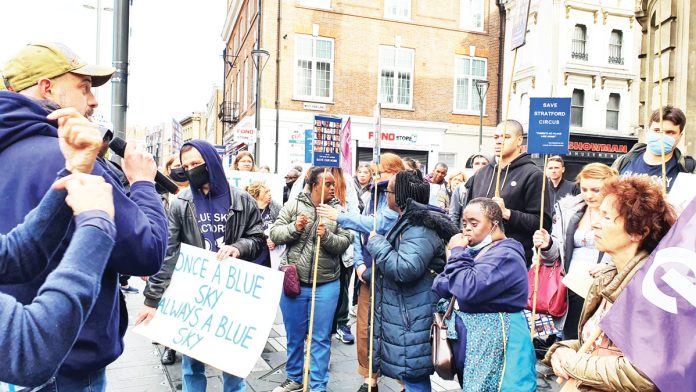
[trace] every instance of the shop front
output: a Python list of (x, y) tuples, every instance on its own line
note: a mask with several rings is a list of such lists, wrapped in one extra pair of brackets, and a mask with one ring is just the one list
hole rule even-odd
[[(444, 131), (429, 131), (403, 130), (383, 126), (381, 132), (381, 153), (393, 153), (398, 155), (403, 158), (409, 157), (420, 162), (424, 171), (429, 170), (436, 163)], [(368, 163), (372, 161), (375, 132), (367, 127), (356, 128), (353, 132), (354, 138), (354, 142), (357, 147), (355, 160), (357, 164)]]

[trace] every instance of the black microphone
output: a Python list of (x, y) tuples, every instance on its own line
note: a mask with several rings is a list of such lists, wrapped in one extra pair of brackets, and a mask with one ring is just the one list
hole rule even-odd
[[(157, 172), (154, 180), (156, 184), (163, 188), (168, 192), (172, 194), (176, 194), (179, 190), (179, 187), (166, 176), (157, 170)], [(120, 157), (123, 158), (127, 143), (127, 142), (120, 138), (116, 137), (109, 143), (109, 148)]]

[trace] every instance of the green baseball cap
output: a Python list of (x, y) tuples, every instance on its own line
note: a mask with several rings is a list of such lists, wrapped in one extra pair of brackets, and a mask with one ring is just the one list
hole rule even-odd
[(29, 44), (7, 62), (1, 72), (4, 83), (3, 87), (8, 90), (18, 92), (35, 85), (43, 78), (54, 78), (67, 73), (72, 73), (80, 75), (91, 76), (93, 87), (98, 87), (106, 83), (117, 69), (112, 67), (93, 65), (88, 64), (82, 60), (71, 50), (65, 45), (58, 43)]

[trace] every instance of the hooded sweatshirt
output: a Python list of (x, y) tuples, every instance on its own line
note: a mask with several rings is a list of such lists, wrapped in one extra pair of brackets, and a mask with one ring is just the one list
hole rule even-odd
[[(504, 222), (506, 236), (515, 239), (523, 245), (528, 266), (532, 264), (533, 247), (532, 236), (539, 226), (543, 173), (533, 162), (529, 154), (521, 154), (506, 167), (502, 168), (500, 180), (500, 194), (504, 201), (506, 208), (511, 210), (510, 219)], [(491, 198), (495, 196), (495, 186), (498, 167), (496, 162), (482, 168), (466, 182), (466, 186), (468, 190), (467, 203), (475, 198), (482, 197)], [(546, 200), (544, 227), (547, 231), (551, 230), (551, 211), (550, 203)]]
[(231, 202), (230, 190), (221, 161), (214, 147), (208, 142), (201, 140), (191, 140), (183, 145), (191, 145), (201, 154), (205, 162), (209, 178), (209, 191), (206, 195), (199, 189), (191, 188), (195, 209), (197, 223), (205, 242), (205, 249), (215, 252), (219, 250), (219, 245), (224, 242), (225, 227)]
[[(73, 347), (59, 371), (63, 376), (80, 377), (106, 366), (119, 357), (123, 350), (123, 338), (128, 324), (127, 312), (121, 301), (118, 286), (118, 275), (149, 276), (158, 271), (165, 254), (167, 242), (167, 221), (153, 183), (142, 181), (131, 184), (131, 200), (124, 194), (121, 184), (107, 173), (108, 169), (102, 161), (98, 160), (92, 174), (99, 175), (112, 185), (116, 215), (115, 220), (117, 231), (114, 248), (101, 280), (101, 288), (93, 308)], [(0, 167), (4, 172), (0, 188), (0, 233), (6, 233), (23, 221), (28, 212), (36, 207), (56, 177), (56, 173), (64, 168), (65, 159), (60, 151), (57, 136), (57, 124), (46, 119), (49, 110), (37, 102), (18, 93), (0, 91)], [(72, 228), (50, 260), (47, 268), (28, 283), (0, 286), (0, 291), (9, 294), (25, 305), (31, 303), (49, 273), (55, 269), (62, 258), (73, 233)]]

